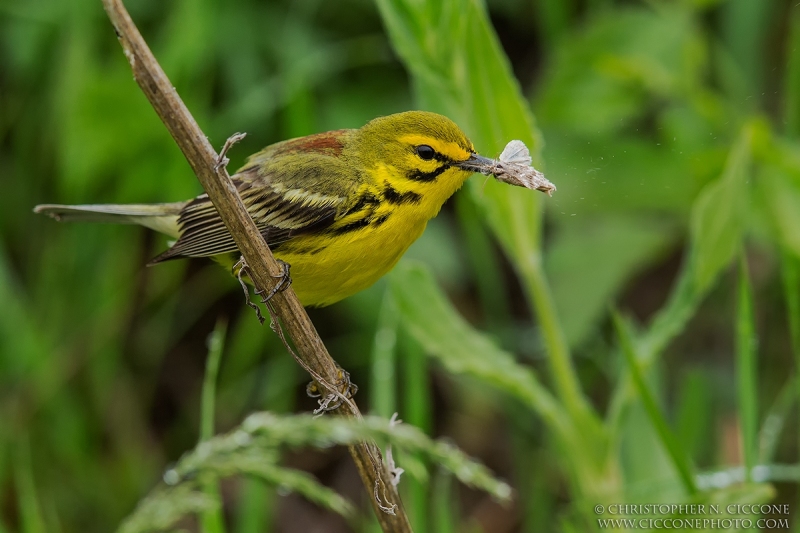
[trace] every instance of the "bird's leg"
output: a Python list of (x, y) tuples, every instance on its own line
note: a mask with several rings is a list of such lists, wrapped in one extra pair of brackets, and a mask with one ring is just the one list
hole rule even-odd
[(358, 390), (358, 386), (351, 381), (349, 373), (337, 365), (337, 380), (334, 386), (340, 391), (340, 395), (329, 393), (322, 397), (323, 388), (315, 381), (310, 382), (306, 388), (307, 396), (314, 398), (318, 398), (319, 407), (312, 412), (317, 415), (338, 409), (343, 404), (343, 398), (349, 399), (355, 396)]
[(247, 273), (249, 277), (249, 267), (243, 255), (239, 260), (232, 266), (232, 271), (236, 276), (242, 287), (245, 297), (246, 304), (254, 310), (260, 323), (263, 324), (265, 320), (259, 307), (251, 301), (250, 296), (249, 289), (242, 276)]
[(290, 265), (282, 260), (276, 258), (276, 260), (283, 270), (279, 276), (272, 276), (279, 280), (274, 287), (267, 292), (264, 290), (255, 289), (255, 293), (261, 296), (262, 303), (266, 304), (279, 292), (283, 291), (291, 285), (292, 281), (290, 274)]
[[(308, 384), (306, 388), (308, 396), (319, 399), (319, 408), (313, 411), (315, 415), (320, 415), (337, 409), (346, 401), (352, 398), (358, 392), (358, 387), (350, 379), (349, 373), (337, 365), (337, 380), (333, 385), (339, 393), (330, 392), (327, 387), (321, 386), (316, 379)], [(282, 269), (282, 273), (274, 278), (278, 279), (276, 284), (270, 291), (255, 289), (254, 292), (260, 296), (262, 301), (266, 306), (272, 319), (271, 327), (281, 338), (288, 350), (293, 353), (286, 341), (274, 314), (270, 300), (276, 294), (288, 288), (292, 282), (290, 274), (290, 264), (276, 258)], [(247, 305), (255, 310), (260, 322), (264, 323), (264, 319), (258, 306), (250, 300), (248, 287), (242, 278), (243, 273), (249, 273), (249, 268), (243, 256), (232, 268), (240, 282), (244, 291)], [(327, 392), (323, 398), (323, 391)]]

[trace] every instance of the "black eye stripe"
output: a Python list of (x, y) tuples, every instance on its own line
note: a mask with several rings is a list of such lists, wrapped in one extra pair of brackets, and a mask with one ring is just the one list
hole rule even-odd
[(415, 147), (414, 148), (414, 152), (417, 156), (426, 161), (435, 160), (443, 163), (452, 164), (454, 163), (454, 160), (447, 156), (437, 151), (428, 145), (420, 145)]

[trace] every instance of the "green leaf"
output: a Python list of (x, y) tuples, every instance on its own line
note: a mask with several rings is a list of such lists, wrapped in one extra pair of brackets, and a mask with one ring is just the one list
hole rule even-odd
[(500, 258), (495, 252), (489, 232), (481, 219), (478, 207), (473, 198), (468, 195), (458, 195), (456, 199), (456, 211), (463, 236), (464, 252), (466, 261), (470, 268), (471, 277), (476, 286), (483, 312), (483, 318), (487, 328), (493, 334), (501, 338), (504, 345), (511, 341), (511, 332), (508, 327), (512, 323), (509, 302), (509, 296), (505, 290), (506, 282)]
[[(741, 134), (730, 150), (725, 170), (718, 180), (707, 185), (701, 193), (692, 209), (688, 257), (665, 305), (659, 310), (646, 331), (636, 342), (636, 352), (641, 358), (640, 365), (645, 372), (656, 360), (671, 339), (680, 333), (719, 274), (730, 262), (740, 246), (749, 204), (748, 178), (754, 137), (763, 133), (760, 122), (754, 121), (742, 128)], [(608, 417), (612, 422), (612, 427), (618, 427), (624, 407), (632, 397), (633, 384), (628, 377), (619, 381), (612, 399)]]
[(645, 369), (657, 357), (671, 339), (681, 331), (721, 271), (729, 264), (740, 247), (749, 207), (749, 180), (753, 138), (760, 133), (759, 123), (754, 121), (743, 128), (738, 139), (731, 148), (725, 168), (719, 179), (707, 185), (701, 192), (692, 209), (688, 258), (666, 304), (653, 319), (642, 340), (641, 353)]
[(516, 397), (547, 420), (554, 422), (563, 416), (560, 407), (549, 392), (540, 383), (534, 371), (515, 362), (513, 357), (467, 323), (456, 311), (437, 286), (430, 273), (420, 265), (403, 261), (391, 273), (391, 287), (404, 325), (414, 339), (432, 356), (441, 362), (450, 372), (474, 377)]
[[(437, 10), (426, 4), (402, 0), (376, 0), (395, 48), (412, 74), (418, 94), (426, 106), (455, 120), (470, 136), (479, 152), (491, 156), (498, 155), (507, 142), (519, 138), (529, 146), (536, 163), (542, 143), (531, 114), (481, 3), (476, 0), (460, 0), (442, 4)], [(471, 190), (486, 213), (491, 226), (509, 253), (519, 259), (528, 251), (538, 246), (540, 226), (540, 194), (512, 188), (490, 180), (483, 186), (474, 181)]]
[(567, 127), (572, 131), (593, 136), (603, 136), (617, 132), (648, 111), (648, 103), (658, 97), (673, 97), (699, 85), (707, 54), (702, 37), (685, 10), (663, 5), (662, 9), (634, 8), (615, 9), (590, 19), (562, 40), (550, 64), (542, 87), (538, 89), (535, 108), (543, 125)]
[(691, 269), (696, 292), (702, 293), (708, 289), (721, 270), (729, 264), (739, 248), (748, 213), (748, 180), (750, 176), (751, 148), (753, 133), (749, 127), (744, 129), (740, 137), (732, 147), (725, 170), (719, 180), (706, 186), (698, 198), (693, 209), (691, 220), (692, 243), (691, 248)]
[[(592, 216), (588, 217), (575, 217), (570, 224), (563, 224), (553, 238), (545, 260), (545, 267), (552, 285), (554, 297), (568, 342), (574, 347), (581, 343), (606, 310), (608, 301), (624, 286), (627, 280), (663, 252), (669, 241), (669, 228), (652, 221), (616, 216)], [(587, 256), (593, 260), (586, 261)]]
[[(461, 0), (439, 4), (428, 4), (406, 0), (376, 0), (395, 49), (413, 75), (415, 87), (426, 106), (451, 117), (470, 135), (478, 150), (487, 155), (496, 155), (512, 139), (522, 140), (531, 150), (534, 162), (538, 164), (542, 141), (533, 118), (490, 23), (483, 4), (477, 0)], [(473, 180), (469, 189), (483, 210), (490, 227), (524, 280), (528, 296), (541, 322), (552, 372), (559, 394), (574, 417), (590, 419), (591, 415), (582, 393), (542, 270), (540, 252), (542, 194), (510, 187), (490, 179), (483, 183)]]
[(783, 248), (792, 252), (796, 257), (800, 257), (800, 209), (796, 206), (800, 205), (800, 183), (795, 182), (783, 169), (772, 165), (766, 165), (761, 168), (759, 184), (765, 204), (775, 230), (775, 235)]

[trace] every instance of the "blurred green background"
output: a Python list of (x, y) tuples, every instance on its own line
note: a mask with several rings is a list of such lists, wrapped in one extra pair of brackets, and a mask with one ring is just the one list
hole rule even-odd
[[(792, 515), (770, 514), (800, 531), (799, 459), (800, 255), (800, 7), (795, 0), (451, 0), (304, 1), (128, 0), (129, 11), (187, 105), (216, 147), (237, 130), (249, 135), (231, 151), (231, 169), (271, 142), (324, 130), (360, 126), (373, 117), (418, 107), (446, 113), (464, 128), (484, 155), (496, 155), (512, 137), (526, 141), (558, 191), (551, 197), (474, 178), (442, 211), (391, 276), (353, 298), (310, 314), (331, 352), (361, 388), (357, 399), (364, 412), (400, 418), (461, 447), (515, 487), (514, 502), (506, 506), (451, 481), (449, 475), (411, 455), (397, 459), (409, 471), (400, 486), (416, 531), (571, 532), (600, 530), (593, 506), (620, 503), (786, 503)], [(193, 260), (143, 267), (167, 242), (142, 228), (59, 224), (30, 212), (37, 203), (133, 203), (179, 201), (202, 192), (184, 159), (136, 85), (98, 0), (0, 0), (0, 532), (97, 532), (113, 530), (160, 480), (165, 470), (198, 442), (208, 337), (219, 318), (228, 322), (215, 403), (216, 431), (228, 431), (252, 411), (307, 412), (316, 406), (305, 394), (307, 378), (244, 304), (237, 282), (212, 262)], [(175, 531), (348, 531), (347, 522), (303, 499), (241, 475), (222, 481), (219, 521), (185, 518)], [(364, 493), (345, 449), (300, 449), (284, 455), (283, 464), (304, 470), (365, 509), (363, 531), (374, 531)]]

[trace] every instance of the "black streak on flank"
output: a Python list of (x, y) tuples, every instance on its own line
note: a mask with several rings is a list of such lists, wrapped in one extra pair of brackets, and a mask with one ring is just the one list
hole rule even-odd
[(372, 223), (373, 227), (378, 227), (384, 223), (389, 217), (389, 214), (385, 214), (381, 216), (374, 219)]
[(372, 220), (371, 217), (366, 217), (336, 228), (332, 228), (330, 231), (336, 235), (339, 235), (359, 230), (369, 226)]
[(411, 204), (418, 204), (421, 200), (422, 196), (419, 194), (412, 191), (401, 193), (395, 189), (387, 182), (385, 182), (385, 186), (383, 194), (386, 200), (391, 204), (400, 205), (408, 203)]
[(414, 181), (423, 182), (432, 182), (436, 180), (438, 176), (442, 174), (446, 170), (451, 167), (447, 164), (444, 164), (435, 170), (431, 172), (423, 172), (419, 170), (414, 170), (410, 172), (407, 176), (410, 180)]
[(366, 193), (360, 197), (356, 204), (345, 212), (344, 215), (345, 216), (362, 210), (369, 205), (377, 205), (381, 202), (379, 199), (370, 193)]

